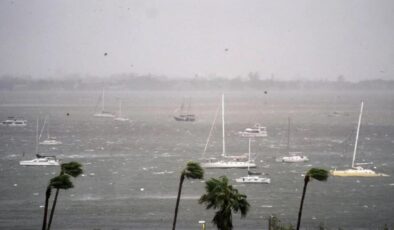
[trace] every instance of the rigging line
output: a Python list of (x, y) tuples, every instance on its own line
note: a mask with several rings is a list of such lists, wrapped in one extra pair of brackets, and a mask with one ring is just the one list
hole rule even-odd
[(47, 119), (47, 115), (44, 120), (43, 125), (40, 132), (38, 139), (40, 140), (42, 136), (46, 123)]
[(204, 148), (203, 155), (202, 153), (203, 158), (205, 158), (205, 154), (209, 143), (210, 138), (212, 135), (213, 130), (216, 122), (217, 117), (221, 107), (221, 105), (220, 103), (216, 111), (213, 123), (212, 124), (209, 134), (207, 139), (206, 144)]

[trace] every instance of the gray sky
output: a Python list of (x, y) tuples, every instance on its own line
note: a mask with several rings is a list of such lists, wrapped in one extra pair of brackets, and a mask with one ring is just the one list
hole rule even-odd
[(210, 0), (114, 1), (89, 1), (85, 0), (49, 1), (17, 1), (1, 0), (0, 5), (0, 74), (27, 74), (36, 77), (57, 76), (76, 73), (83, 75), (106, 75), (115, 73), (160, 74), (170, 77), (219, 76), (233, 77), (246, 75), (250, 72), (259, 72), (263, 78), (269, 78), (273, 73), (276, 79), (320, 79), (335, 80), (340, 74), (349, 80), (357, 80), (381, 78), (394, 80), (394, 1), (390, 0), (351, 1), (347, 0), (255, 1)]

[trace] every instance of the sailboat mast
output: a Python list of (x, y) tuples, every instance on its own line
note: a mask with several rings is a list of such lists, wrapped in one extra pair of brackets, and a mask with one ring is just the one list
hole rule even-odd
[(102, 91), (102, 111), (104, 111), (104, 88)]
[(119, 117), (122, 117), (122, 103), (120, 99), (119, 102)]
[(287, 146), (287, 151), (289, 154), (290, 150), (290, 130), (291, 120), (289, 116), (288, 119), (288, 131)]
[(222, 155), (225, 156), (226, 156), (225, 145), (225, 127), (224, 112), (224, 94), (222, 94)]
[[(248, 167), (248, 173), (250, 170), (250, 162), (251, 148), (251, 138), (249, 138), (249, 142), (248, 153), (248, 164), (247, 169)], [(249, 176), (249, 173), (248, 174)]]
[(36, 126), (36, 154), (38, 154), (38, 150), (39, 138), (38, 129), (39, 127), (38, 122), (39, 122), (37, 117)]
[(352, 162), (352, 168), (354, 168), (354, 164), (357, 150), (357, 147), (359, 135), (360, 126), (362, 117), (363, 107), (363, 100), (361, 103), (361, 107), (359, 116), (357, 130), (355, 143), (354, 148), (354, 150)]
[(48, 116), (47, 127), (47, 138), (49, 139), (50, 138), (49, 129), (49, 118)]

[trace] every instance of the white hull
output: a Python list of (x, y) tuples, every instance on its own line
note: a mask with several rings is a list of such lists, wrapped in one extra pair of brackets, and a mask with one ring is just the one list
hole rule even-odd
[(113, 118), (116, 116), (110, 113), (101, 112), (103, 113), (101, 113), (97, 113), (93, 115), (94, 117), (107, 118)]
[(287, 156), (280, 158), (279, 159), (280, 162), (289, 163), (293, 163), (306, 162), (310, 160), (305, 156), (300, 156), (296, 155), (298, 156)]
[(269, 184), (271, 182), (270, 178), (266, 178), (257, 176), (244, 176), (246, 177), (241, 177), (234, 180), (239, 183), (256, 184)]
[(53, 140), (45, 140), (41, 142), (38, 144), (43, 145), (59, 145), (63, 143), (61, 141)]
[(238, 133), (241, 137), (251, 138), (260, 137), (268, 137), (266, 127), (262, 126), (259, 125), (261, 124), (255, 124), (255, 127), (253, 128), (247, 128), (243, 131)]
[[(357, 146), (358, 142), (360, 128), (363, 110), (363, 102), (362, 100), (361, 105), (360, 112), (358, 122), (356, 136), (353, 155), (352, 162), (352, 168), (343, 170), (332, 170), (330, 171), (331, 175), (335, 176), (344, 177), (372, 177), (385, 176), (389, 176), (386, 174), (380, 173), (376, 173), (376, 172), (370, 169), (365, 169), (360, 166), (356, 166), (357, 164), (355, 162), (357, 150)], [(368, 164), (370, 163), (365, 163)]]
[(14, 127), (25, 127), (27, 125), (27, 121), (26, 120), (16, 119), (7, 119), (7, 120), (0, 122), (1, 126)]
[(121, 117), (117, 117), (113, 119), (116, 121), (130, 121), (128, 120), (130, 119)]
[(372, 177), (385, 176), (389, 176), (386, 174), (373, 172), (375, 171), (368, 169), (348, 169), (346, 170), (331, 170), (330, 172), (332, 176), (347, 177)]
[(242, 137), (250, 138), (259, 137), (266, 137), (268, 136), (267, 133), (253, 133), (243, 132), (239, 132), (239, 135)]
[(44, 158), (38, 158), (31, 160), (20, 161), (19, 164), (23, 166), (59, 166), (60, 164), (59, 160), (54, 159), (50, 158), (42, 157)]
[(256, 166), (256, 164), (252, 162), (238, 161), (216, 161), (214, 162), (206, 162), (201, 164), (202, 167), (207, 168), (249, 168), (255, 168)]

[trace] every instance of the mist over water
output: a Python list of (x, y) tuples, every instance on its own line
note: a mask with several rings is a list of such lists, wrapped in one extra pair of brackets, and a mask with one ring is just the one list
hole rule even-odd
[[(122, 99), (122, 112), (131, 122), (117, 122), (113, 120), (93, 117), (101, 91), (0, 91), (0, 119), (4, 120), (9, 116), (23, 117), (29, 124), (23, 128), (0, 127), (0, 187), (1, 191), (0, 208), (0, 229), (39, 229), (41, 225), (46, 184), (60, 170), (55, 167), (19, 167), (19, 160), (33, 158), (35, 151), (36, 119), (50, 116), (50, 133), (64, 143), (55, 147), (39, 146), (39, 153), (54, 154), (64, 162), (75, 161), (82, 163), (85, 171), (83, 176), (75, 179), (75, 188), (68, 191), (61, 191), (53, 225), (53, 229), (167, 229), (171, 228), (180, 172), (188, 160), (200, 160), (222, 91), (105, 91), (106, 111), (117, 112), (118, 100)], [(302, 226), (315, 229), (321, 223), (330, 228), (359, 229), (371, 229), (394, 224), (392, 219), (394, 207), (393, 189), (394, 161), (393, 157), (394, 141), (394, 93), (389, 91), (293, 91), (273, 90), (266, 94), (262, 91), (225, 91), (226, 148), (229, 155), (248, 152), (248, 140), (238, 136), (237, 132), (258, 123), (267, 127), (268, 137), (252, 141), (252, 152), (256, 154), (257, 170), (268, 174), (271, 179), (271, 184), (242, 185), (235, 182), (235, 178), (246, 175), (246, 169), (205, 169), (205, 179), (226, 175), (237, 188), (247, 195), (252, 208), (244, 220), (237, 214), (233, 216), (234, 229), (258, 229), (267, 228), (267, 218), (272, 214), (277, 215), (283, 223), (295, 224), (303, 185), (303, 174), (312, 167), (347, 169), (351, 164), (355, 133), (361, 100), (365, 103), (359, 141), (358, 162), (373, 162), (376, 171), (392, 175), (388, 177), (366, 178), (346, 178), (330, 177), (326, 184), (315, 181), (309, 184), (304, 207)], [(206, 220), (210, 230), (213, 213), (197, 203), (198, 199), (204, 192), (204, 181), (185, 181), (178, 216), (177, 229), (199, 229), (198, 220)], [(287, 121), (291, 117), (290, 150), (301, 151), (311, 160), (306, 163), (286, 164), (275, 162), (275, 158), (287, 154)], [(197, 118), (195, 122), (176, 122), (173, 118), (174, 111), (180, 106), (184, 97), (191, 98), (192, 109)], [(221, 125), (217, 121), (206, 155), (219, 158), (221, 151)]]

